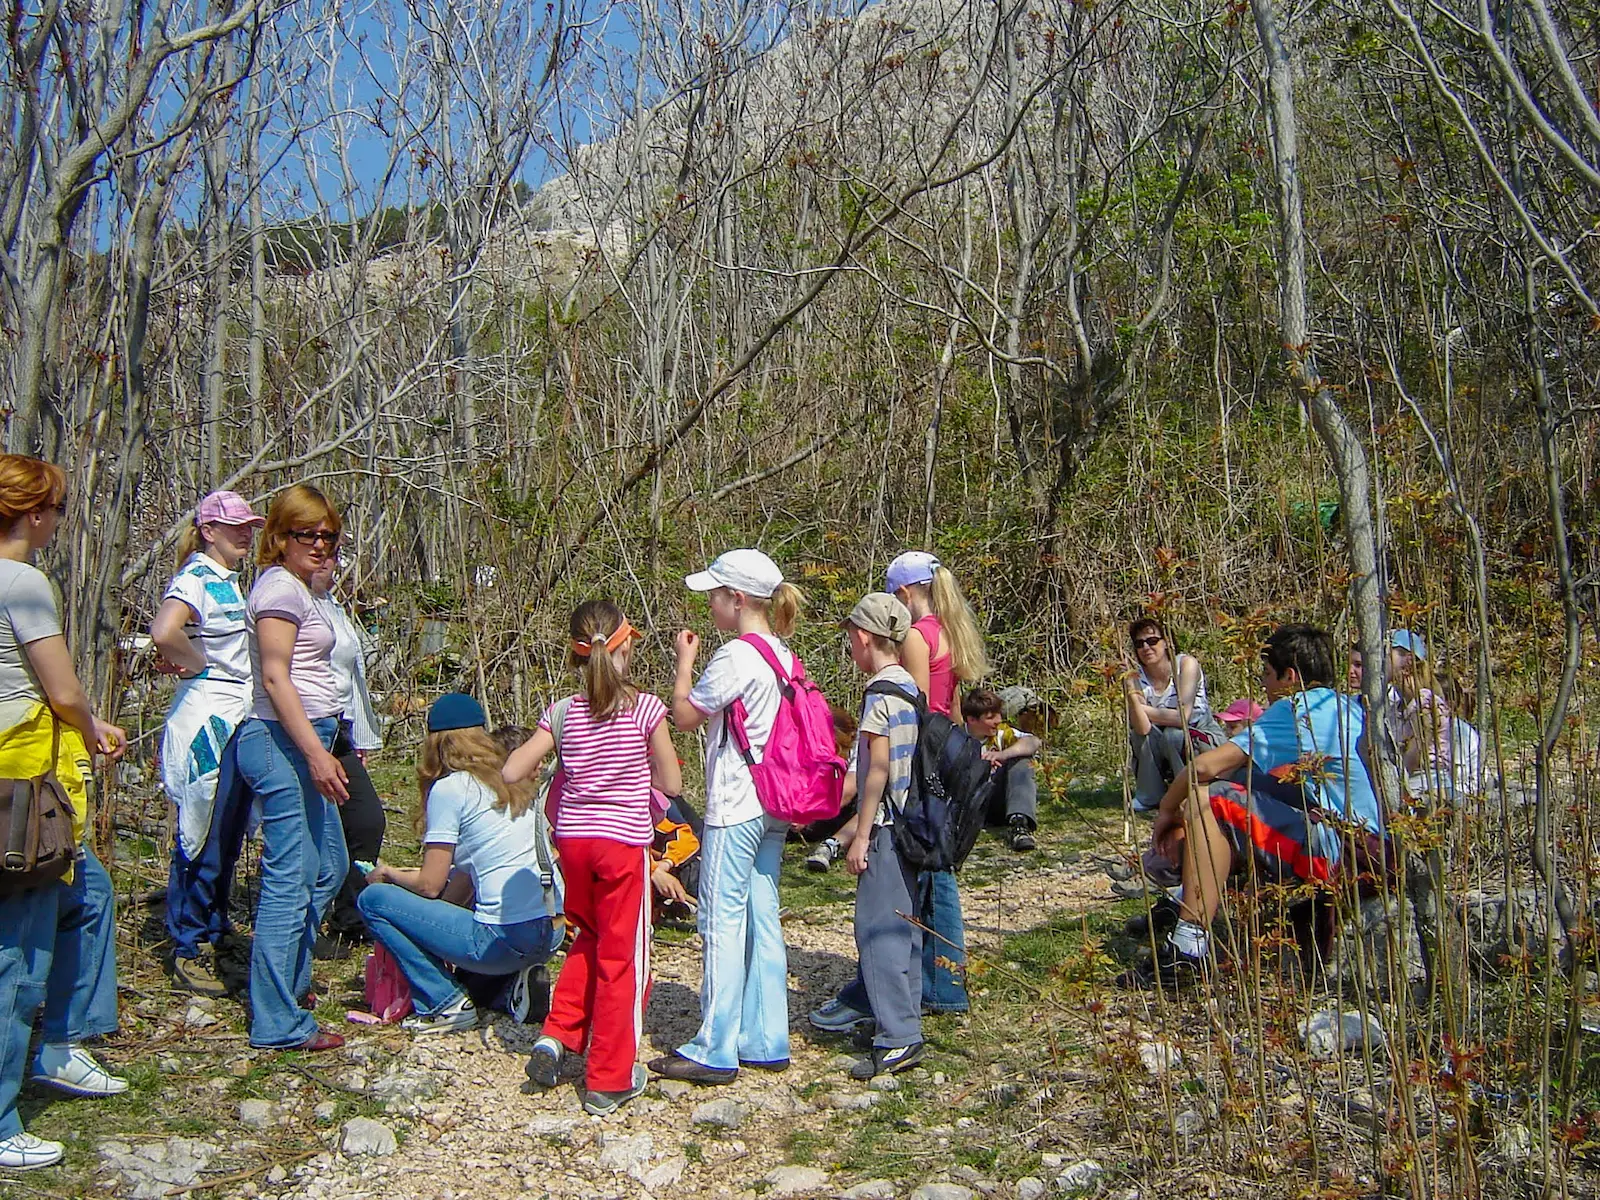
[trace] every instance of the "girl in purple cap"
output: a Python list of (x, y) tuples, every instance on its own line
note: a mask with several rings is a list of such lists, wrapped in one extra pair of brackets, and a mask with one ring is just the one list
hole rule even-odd
[(250, 710), (251, 674), (244, 601), (238, 582), (239, 568), (264, 520), (235, 491), (215, 491), (204, 497), (179, 542), (176, 570), (149, 631), (160, 656), (157, 668), (180, 679), (166, 721), (160, 755), (163, 787), (178, 812), (167, 895), (167, 924), (174, 946), (172, 973), (179, 985), (199, 994), (221, 996), (227, 993), (209, 957), (201, 957), (201, 943), (208, 935), (210, 901), (194, 870), (211, 823), (223, 747)]

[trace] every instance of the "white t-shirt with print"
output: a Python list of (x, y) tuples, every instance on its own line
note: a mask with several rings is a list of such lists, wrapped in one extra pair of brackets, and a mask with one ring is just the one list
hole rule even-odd
[(206, 666), (197, 678), (245, 684), (251, 681), (251, 666), (246, 620), (245, 600), (238, 586), (238, 571), (229, 571), (203, 552), (196, 552), (185, 563), (168, 585), (162, 600), (179, 599), (190, 609), (193, 619), (185, 627), (184, 632), (190, 643), (203, 656)]
[[(781, 697), (776, 676), (757, 649), (739, 640), (728, 641), (716, 651), (688, 697), (693, 706), (710, 717), (706, 738), (706, 808), (704, 824), (721, 828), (760, 817), (763, 812), (753, 779), (726, 725), (726, 711), (735, 699), (743, 698), (746, 714), (746, 727), (755, 760), (760, 761), (763, 748), (770, 737)], [(777, 637), (769, 635), (762, 635), (787, 670), (793, 670), (794, 656)]]

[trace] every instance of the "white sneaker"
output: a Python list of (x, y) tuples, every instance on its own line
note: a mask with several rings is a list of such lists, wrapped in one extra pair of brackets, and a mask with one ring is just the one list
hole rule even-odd
[(120, 1094), (128, 1090), (129, 1085), (126, 1080), (112, 1075), (86, 1050), (79, 1046), (60, 1043), (41, 1045), (34, 1061), (32, 1081), (50, 1086), (74, 1096), (83, 1097), (102, 1097)]
[(64, 1155), (65, 1146), (61, 1143), (46, 1141), (25, 1132), (21, 1132), (7, 1139), (0, 1140), (0, 1169), (23, 1171), (47, 1167), (60, 1162)]
[(423, 1035), (455, 1032), (475, 1028), (478, 1023), (478, 1012), (470, 997), (464, 994), (437, 1013), (426, 1015), (416, 1015), (406, 1018), (402, 1023), (402, 1028)]

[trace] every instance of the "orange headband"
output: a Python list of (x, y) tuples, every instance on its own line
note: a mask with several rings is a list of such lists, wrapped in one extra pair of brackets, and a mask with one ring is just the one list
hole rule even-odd
[[(629, 640), (643, 637), (643, 633), (636, 629), (625, 619), (613, 633), (602, 643), (608, 652), (614, 652)], [(571, 647), (574, 653), (580, 657), (588, 658), (592, 653), (596, 644), (595, 640), (585, 641), (572, 640)]]

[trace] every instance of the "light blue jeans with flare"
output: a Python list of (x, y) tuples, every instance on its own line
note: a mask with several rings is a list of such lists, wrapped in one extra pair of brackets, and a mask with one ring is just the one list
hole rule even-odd
[(789, 1059), (787, 960), (779, 914), (779, 874), (788, 825), (764, 815), (735, 825), (704, 828), (697, 925), (703, 940), (702, 1024), (694, 1039), (678, 1048), (679, 1055), (714, 1069), (735, 1069), (742, 1063), (773, 1063)]

